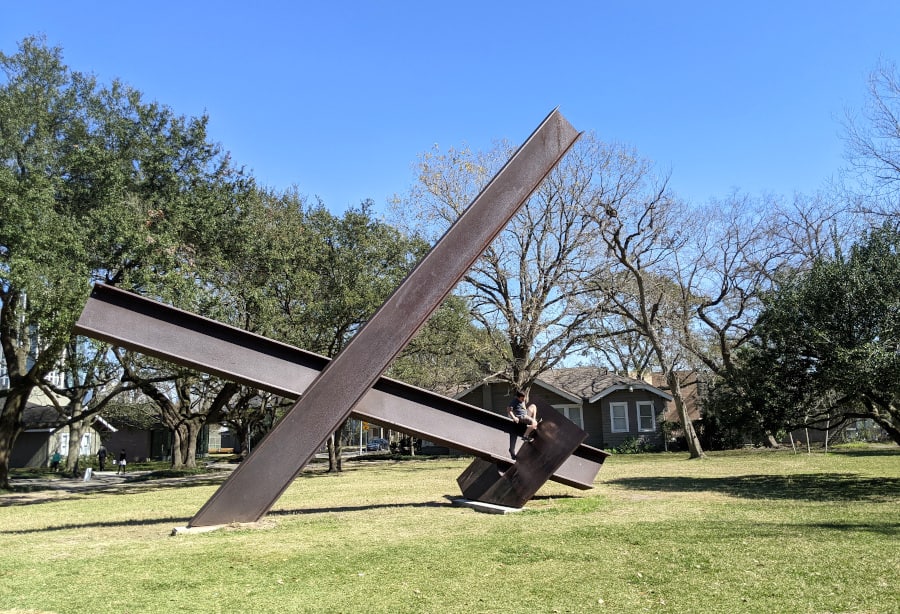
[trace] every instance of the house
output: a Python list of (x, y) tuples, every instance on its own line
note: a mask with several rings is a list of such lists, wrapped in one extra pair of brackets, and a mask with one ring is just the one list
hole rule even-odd
[[(141, 462), (155, 460), (168, 461), (172, 459), (173, 436), (171, 431), (161, 423), (154, 419), (147, 421), (129, 419), (120, 416), (109, 420), (118, 429), (104, 441), (109, 451), (117, 456), (120, 450), (125, 450), (129, 462)], [(210, 444), (210, 430), (209, 425), (203, 425), (198, 437), (196, 452), (197, 457), (204, 457), (208, 455)]]
[[(630, 442), (639, 442), (652, 447), (663, 448), (664, 438), (660, 423), (673, 396), (643, 380), (615, 374), (605, 369), (594, 367), (577, 367), (551, 370), (542, 375), (531, 387), (529, 399), (545, 401), (588, 433), (585, 444), (605, 449), (618, 448)], [(466, 403), (505, 415), (507, 406), (515, 393), (508, 382), (486, 381), (455, 396)]]
[[(23, 411), (22, 420), (25, 429), (17, 438), (10, 457), (9, 467), (46, 467), (50, 465), (50, 460), (54, 453), (59, 452), (63, 457), (68, 456), (70, 431), (64, 417), (51, 405), (46, 405), (29, 402)], [(79, 450), (79, 456), (91, 456), (97, 453), (101, 445), (101, 435), (105, 438), (108, 433), (113, 433), (116, 429), (102, 418), (96, 415), (91, 425), (82, 435)]]

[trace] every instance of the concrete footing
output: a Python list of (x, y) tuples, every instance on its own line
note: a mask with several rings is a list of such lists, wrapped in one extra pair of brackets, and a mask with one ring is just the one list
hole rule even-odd
[(455, 506), (468, 507), (479, 512), (493, 514), (508, 514), (522, 512), (525, 508), (518, 508), (510, 507), (463, 498), (454, 498), (450, 500)]

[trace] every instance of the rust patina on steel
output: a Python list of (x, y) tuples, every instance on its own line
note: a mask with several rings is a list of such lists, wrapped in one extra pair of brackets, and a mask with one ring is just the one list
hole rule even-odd
[[(189, 526), (194, 527), (257, 521), (267, 512), (328, 437), (357, 407), (393, 360), (540, 183), (580, 136), (555, 109), (520, 148), (454, 224), (339, 355), (325, 366), (305, 388), (300, 398), (276, 426), (191, 520)], [(551, 457), (568, 456), (572, 451), (552, 451), (553, 442), (546, 442)], [(545, 466), (543, 481), (555, 472), (557, 468), (548, 469), (547, 459), (538, 461)], [(218, 359), (213, 347), (200, 348)], [(223, 368), (219, 374), (228, 377)]]
[[(286, 398), (297, 398), (328, 362), (328, 358), (190, 313), (111, 286), (95, 285), (75, 329), (77, 333), (280, 395)], [(352, 411), (352, 416), (465, 452), (494, 463), (509, 463), (506, 436), (513, 427), (509, 418), (382, 376)], [(580, 444), (548, 478), (579, 489), (590, 489), (608, 452)]]
[(507, 507), (520, 508), (535, 495), (539, 489), (563, 464), (587, 437), (587, 433), (546, 403), (535, 399), (540, 423), (536, 436), (532, 441), (523, 443), (516, 453), (516, 460), (511, 465), (487, 461), (477, 457), (460, 476), (457, 481), (464, 496), (469, 499)]

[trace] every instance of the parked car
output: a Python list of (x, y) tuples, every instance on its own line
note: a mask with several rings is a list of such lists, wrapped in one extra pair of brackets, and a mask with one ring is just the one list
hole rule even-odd
[(367, 447), (367, 451), (378, 451), (385, 450), (389, 448), (389, 443), (386, 439), (380, 438), (373, 438), (368, 442)]

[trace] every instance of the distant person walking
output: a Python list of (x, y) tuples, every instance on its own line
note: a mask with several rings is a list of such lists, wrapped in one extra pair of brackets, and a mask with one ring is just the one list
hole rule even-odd
[(118, 475), (120, 473), (124, 474), (127, 463), (127, 455), (124, 447), (120, 452), (118, 458), (117, 470), (116, 474)]
[(105, 471), (105, 466), (106, 460), (108, 453), (105, 446), (101, 446), (97, 454), (98, 458), (98, 471)]

